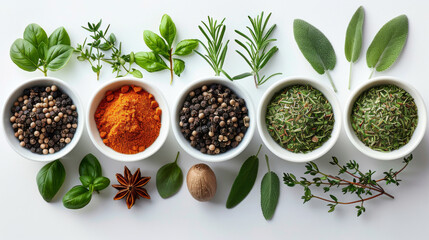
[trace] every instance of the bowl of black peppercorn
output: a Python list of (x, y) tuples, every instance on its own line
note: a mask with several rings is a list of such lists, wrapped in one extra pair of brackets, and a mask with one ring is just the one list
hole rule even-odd
[(211, 162), (216, 162), (225, 161), (233, 158), (242, 152), (247, 146), (251, 140), (256, 126), (256, 122), (254, 118), (255, 110), (248, 94), (241, 88), (234, 83), (222, 77), (210, 77), (196, 81), (184, 89), (179, 95), (176, 105), (173, 110), (172, 119), (173, 132), (180, 146), (190, 155), (200, 160)]
[(63, 157), (71, 151), (76, 145), (82, 134), (84, 126), (84, 112), (78, 96), (64, 81), (54, 78), (46, 77), (32, 79), (24, 82), (11, 92), (3, 108), (3, 126), (4, 132), (10, 146), (20, 155), (25, 158), (32, 160), (46, 162), (52, 161)]

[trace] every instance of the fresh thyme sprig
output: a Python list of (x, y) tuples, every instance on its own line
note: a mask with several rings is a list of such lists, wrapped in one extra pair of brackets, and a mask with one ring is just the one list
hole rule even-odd
[(240, 74), (231, 79), (236, 80), (241, 79), (253, 75), (255, 84), (256, 88), (257, 87), (268, 81), (271, 77), (282, 74), (280, 73), (276, 73), (271, 75), (267, 77), (264, 74), (261, 78), (260, 72), (268, 62), (271, 58), (279, 49), (275, 46), (271, 47), (267, 52), (267, 50), (270, 43), (276, 41), (276, 39), (269, 38), (275, 28), (276, 24), (272, 25), (266, 32), (266, 28), (271, 15), (271, 12), (264, 21), (264, 12), (263, 12), (255, 18), (248, 17), (251, 23), (251, 27), (246, 26), (250, 33), (250, 37), (239, 31), (235, 29), (235, 32), (247, 40), (246, 44), (236, 39), (235, 42), (239, 44), (247, 53), (248, 57), (247, 57), (241, 52), (237, 50), (236, 51), (247, 63), (251, 68), (253, 72), (248, 72)]
[[(384, 181), (386, 185), (391, 184), (398, 186), (400, 181), (396, 176), (406, 168), (413, 157), (412, 155), (404, 158), (405, 165), (398, 171), (391, 170), (384, 172), (384, 178), (376, 180), (372, 179), (375, 171), (361, 172), (359, 164), (355, 161), (350, 161), (344, 165), (340, 165), (336, 157), (329, 163), (340, 168), (338, 175), (345, 174), (349, 175), (352, 179), (351, 181), (338, 176), (334, 176), (321, 172), (316, 164), (312, 162), (306, 164), (307, 171), (305, 173), (315, 177), (311, 180), (308, 180), (302, 176), (300, 181), (291, 173), (284, 173), (283, 181), (287, 186), (292, 187), (299, 185), (304, 188), (304, 195), (301, 197), (305, 203), (314, 198), (328, 202), (329, 212), (333, 212), (337, 205), (359, 204), (354, 207), (357, 209), (357, 216), (359, 216), (366, 211), (363, 202), (385, 195), (393, 199), (395, 197), (388, 193), (387, 193), (379, 183)], [(322, 185), (325, 193), (331, 190), (332, 187), (338, 187), (343, 186), (342, 189), (343, 194), (348, 194), (355, 195), (358, 199), (354, 201), (344, 202), (339, 201), (337, 197), (331, 194), (329, 199), (311, 194), (310, 186), (321, 187)], [(374, 196), (373, 192), (377, 192)]]
[[(97, 24), (88, 22), (88, 27), (81, 27), (91, 33), (90, 38), (93, 40), (87, 44), (87, 37), (83, 43), (84, 44), (77, 44), (75, 51), (80, 55), (76, 58), (80, 61), (88, 61), (90, 64), (92, 69), (97, 75), (97, 79), (98, 81), (102, 66), (102, 62), (110, 64), (112, 68), (112, 73), (116, 73), (116, 77), (122, 77), (131, 74), (135, 77), (140, 78), (144, 77), (139, 70), (131, 67), (134, 62), (134, 53), (123, 55), (122, 52), (122, 43), (120, 42), (118, 47), (116, 47), (117, 40), (115, 35), (112, 32), (109, 36), (107, 35), (110, 25), (110, 23), (104, 31), (100, 29), (102, 23), (101, 19)], [(105, 56), (107, 52), (111, 52), (110, 59)], [(122, 74), (122, 70), (127, 73)], [(128, 67), (125, 66), (128, 62)]]
[(215, 72), (215, 76), (219, 76), (222, 72), (228, 79), (232, 80), (232, 78), (223, 70), (223, 66), (228, 48), (229, 39), (224, 45), (223, 38), (226, 30), (226, 26), (224, 24), (225, 18), (218, 23), (218, 21), (213, 19), (212, 17), (208, 16), (208, 23), (201, 21), (205, 28), (205, 29), (201, 26), (197, 26), (206, 39), (207, 41), (207, 45), (200, 40), (198, 40), (202, 46), (203, 46), (207, 53), (204, 55), (198, 51), (194, 50), (197, 54), (201, 56), (212, 68)]

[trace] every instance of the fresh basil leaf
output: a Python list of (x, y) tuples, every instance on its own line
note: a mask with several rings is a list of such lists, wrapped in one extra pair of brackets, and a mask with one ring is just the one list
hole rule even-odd
[(373, 68), (380, 72), (385, 70), (389, 68), (396, 60), (400, 54), (406, 42), (408, 34), (408, 19), (406, 15), (401, 15), (391, 20), (382, 27), (378, 32), (371, 43), (367, 51), (366, 55), (367, 63), (368, 67)]
[(152, 52), (137, 52), (139, 53), (135, 53), (135, 63), (144, 69), (149, 72), (153, 72), (160, 71), (165, 69), (169, 69), (169, 68), (163, 60), (156, 54)]
[(269, 167), (268, 158), (266, 154), (265, 156), (268, 168), (268, 171), (264, 176), (261, 183), (261, 206), (264, 218), (268, 220), (272, 218), (276, 209), (278, 203), (280, 188), (280, 183), (279, 178), (276, 173), (272, 172)]
[(226, 204), (226, 207), (229, 209), (234, 207), (240, 203), (250, 192), (254, 185), (257, 176), (259, 163), (258, 155), (261, 148), (260, 146), (257, 154), (250, 157), (243, 163), (237, 176), (235, 179), (230, 191)]
[(174, 58), (173, 61), (173, 69), (175, 74), (180, 77), (180, 74), (184, 71), (185, 67), (185, 63), (184, 61), (180, 59)]
[(25, 28), (23, 38), (29, 42), (36, 48), (43, 42), (48, 45), (49, 44), (47, 35), (45, 31), (39, 25), (32, 23), (34, 24), (30, 24)]
[(184, 56), (189, 54), (193, 52), (192, 51), (198, 47), (198, 40), (194, 39), (186, 39), (181, 41), (177, 44), (176, 49), (174, 53), (174, 55)]
[(91, 154), (87, 154), (82, 160), (79, 166), (79, 172), (80, 176), (89, 176), (95, 179), (98, 177), (102, 176), (102, 169), (100, 164), (98, 160), (94, 155), (90, 153)]
[(138, 70), (133, 68), (131, 72), (130, 70), (130, 75), (131, 73), (134, 77), (139, 78), (143, 78), (143, 74)]
[(88, 190), (88, 189), (81, 185), (76, 185), (78, 186), (75, 186), (67, 192), (63, 198), (63, 203), (64, 207), (71, 209), (79, 209), (85, 207), (91, 200), (92, 196), (92, 192)]
[(10, 49), (10, 57), (13, 62), (20, 68), (26, 71), (31, 71), (29, 72), (35, 71), (38, 67), (39, 56), (38, 49), (35, 48), (31, 43), (26, 40), (22, 39), (18, 39), (16, 40), (15, 40)]
[(156, 176), (156, 186), (159, 193), (162, 198), (167, 198), (177, 193), (180, 189), (183, 183), (183, 175), (182, 171), (178, 165), (177, 160), (179, 156), (179, 151), (174, 162), (166, 164), (159, 169)]
[(90, 176), (80, 176), (79, 178), (83, 186), (88, 188), (90, 185), (94, 183), (94, 178)]
[(345, 53), (346, 59), (350, 62), (349, 83), (348, 87), (350, 90), (351, 81), (351, 77), (352, 63), (356, 62), (359, 57), (361, 52), (362, 42), (362, 33), (364, 18), (364, 10), (361, 5), (356, 11), (352, 17), (347, 29), (345, 43)]
[(45, 201), (50, 202), (59, 190), (64, 182), (66, 174), (64, 167), (58, 159), (52, 162), (45, 165), (38, 173), (36, 179), (39, 191)]
[(45, 59), (45, 56), (47, 56), (48, 48), (48, 46), (43, 42), (39, 45), (38, 50), (40, 60), (41, 59)]
[(110, 182), (110, 180), (108, 178), (104, 177), (98, 177), (94, 180), (93, 184), (94, 188), (94, 190), (99, 191), (103, 190), (104, 189), (108, 186), (109, 186)]
[(70, 46), (71, 43), (70, 38), (67, 32), (64, 27), (58, 27), (49, 37), (49, 45), (47, 46), (51, 47), (53, 46), (63, 44), (61, 45), (66, 45)]
[(165, 14), (164, 14), (161, 20), (161, 25), (160, 23), (159, 30), (161, 35), (167, 42), (170, 50), (176, 35), (176, 27), (169, 15)]
[(53, 71), (59, 70), (65, 66), (68, 62), (72, 56), (73, 52), (73, 48), (71, 46), (65, 45), (57, 45), (50, 47), (47, 54), (45, 58), (46, 60), (47, 65), (46, 69)]
[(150, 49), (156, 53), (161, 55), (167, 58), (169, 57), (169, 49), (164, 40), (159, 36), (153, 32), (148, 30), (145, 30), (143, 34), (143, 37), (146, 44)]

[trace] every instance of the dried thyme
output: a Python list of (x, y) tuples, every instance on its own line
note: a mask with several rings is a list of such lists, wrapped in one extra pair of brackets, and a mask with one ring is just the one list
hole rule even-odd
[(330, 138), (335, 121), (332, 106), (323, 94), (309, 85), (295, 85), (286, 88), (276, 93), (267, 107), (266, 118), (266, 122), (269, 134), (279, 145), (288, 150), (295, 153), (306, 153), (314, 150), (320, 147)]
[(417, 109), (413, 97), (405, 90), (394, 85), (381, 85), (370, 89), (361, 94), (354, 104), (351, 115), (351, 124), (358, 138), (367, 146), (374, 150), (381, 151), (390, 151), (398, 149), (408, 143), (412, 136), (417, 126), (418, 118)]

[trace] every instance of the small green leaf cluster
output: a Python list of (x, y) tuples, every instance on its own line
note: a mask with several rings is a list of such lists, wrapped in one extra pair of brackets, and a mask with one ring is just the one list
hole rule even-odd
[(38, 69), (43, 72), (46, 77), (47, 75), (47, 70), (56, 71), (62, 69), (67, 64), (71, 57), (74, 49), (70, 45), (70, 39), (68, 34), (64, 27), (59, 27), (48, 37), (44, 29), (35, 23), (32, 23), (27, 26), (24, 31), (23, 38), (15, 40), (10, 49), (10, 58), (18, 67), (26, 71), (32, 72)]
[[(109, 24), (104, 31), (100, 29), (102, 23), (101, 19), (97, 24), (88, 22), (87, 27), (82, 26), (83, 29), (87, 30), (90, 34), (91, 42), (87, 43), (87, 39), (81, 44), (77, 44), (75, 51), (80, 55), (76, 58), (80, 61), (87, 61), (90, 63), (92, 71), (97, 74), (97, 81), (103, 66), (102, 62), (110, 64), (112, 69), (112, 73), (116, 73), (116, 77), (122, 77), (130, 74), (138, 78), (144, 77), (140, 71), (132, 67), (132, 65), (135, 61), (135, 57), (133, 52), (126, 54), (122, 54), (122, 44), (120, 41), (118, 48), (116, 36), (112, 33), (108, 36)], [(105, 56), (110, 52), (110, 58)], [(126, 74), (122, 74), (124, 70)]]
[(84, 207), (91, 201), (92, 195), (94, 191), (98, 192), (106, 188), (110, 184), (110, 180), (102, 175), (102, 169), (100, 164), (97, 158), (92, 154), (87, 154), (82, 160), (79, 166), (79, 170), (80, 180), (82, 184), (75, 186), (67, 192), (63, 198), (63, 204), (66, 208), (73, 209), (79, 209)]
[(168, 198), (177, 193), (180, 189), (183, 183), (183, 175), (182, 171), (178, 165), (177, 162), (180, 152), (178, 152), (175, 161), (167, 164), (161, 167), (158, 171), (156, 177), (156, 186), (159, 193), (162, 198)]
[[(185, 70), (185, 61), (173, 56), (184, 56), (189, 55), (192, 51), (198, 47), (198, 40), (194, 39), (186, 39), (179, 42), (173, 50), (173, 44), (176, 37), (176, 27), (170, 16), (164, 13), (159, 28), (160, 36), (152, 31), (146, 30), (143, 33), (144, 41), (148, 48), (152, 50), (151, 52), (139, 52), (135, 54), (135, 60), (138, 65), (149, 72), (155, 72), (168, 69), (171, 73), (171, 78), (170, 85), (173, 80), (173, 73), (178, 76)], [(165, 58), (169, 63), (169, 67), (165, 62), (161, 57)]]

